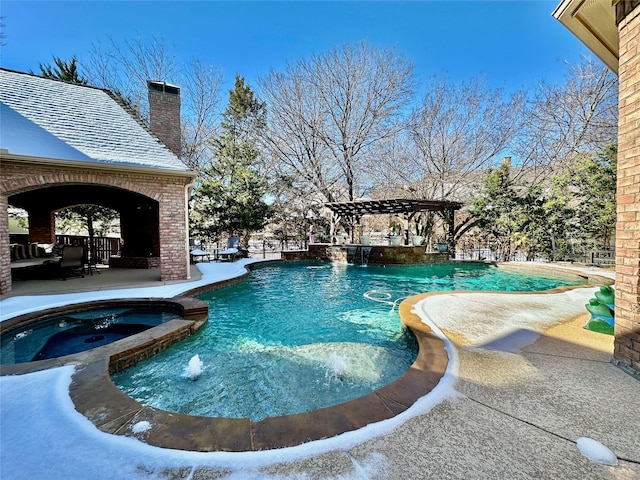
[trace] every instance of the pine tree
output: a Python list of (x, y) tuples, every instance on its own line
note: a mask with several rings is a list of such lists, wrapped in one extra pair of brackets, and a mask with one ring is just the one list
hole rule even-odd
[(87, 85), (88, 81), (79, 74), (76, 55), (74, 56), (68, 61), (63, 60), (58, 57), (53, 56), (55, 66), (48, 64), (38, 64), (41, 72), (40, 75), (45, 78), (61, 80), (66, 82), (81, 85)]
[(203, 177), (196, 189), (191, 219), (193, 232), (212, 241), (218, 241), (224, 232), (229, 236), (241, 236), (246, 245), (251, 233), (264, 227), (272, 214), (271, 209), (265, 201), (268, 185), (260, 170), (260, 152), (258, 144), (266, 119), (266, 106), (256, 98), (253, 92), (241, 76), (236, 76), (234, 89), (229, 92), (229, 103), (223, 115), (220, 135), (213, 141), (212, 150), (214, 155), (210, 164), (203, 172)]

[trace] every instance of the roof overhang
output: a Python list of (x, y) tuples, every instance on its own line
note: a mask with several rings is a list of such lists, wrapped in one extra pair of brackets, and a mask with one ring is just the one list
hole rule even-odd
[(89, 162), (84, 162), (73, 160), (44, 157), (38, 157), (12, 154), (6, 150), (0, 148), (0, 162), (16, 162), (74, 169), (95, 170), (123, 173), (134, 173), (155, 176), (160, 176), (183, 177), (186, 179), (192, 180), (197, 177), (197, 173), (190, 170), (184, 170), (133, 165), (127, 164), (87, 161)]
[(618, 73), (619, 55), (619, 35), (615, 17), (615, 5), (620, 0), (563, 0), (551, 14), (558, 20), (608, 66), (614, 72)]
[(343, 216), (360, 216), (370, 214), (411, 214), (424, 211), (434, 211), (438, 212), (459, 210), (463, 205), (458, 202), (428, 200), (410, 199), (389, 199), (385, 200), (376, 200), (326, 203), (325, 206), (331, 210), (335, 214)]

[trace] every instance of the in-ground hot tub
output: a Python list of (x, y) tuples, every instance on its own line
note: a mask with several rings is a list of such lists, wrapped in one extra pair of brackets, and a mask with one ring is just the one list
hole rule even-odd
[[(0, 362), (3, 366), (44, 361), (74, 356), (98, 349), (96, 356), (108, 357), (117, 353), (120, 358), (134, 344), (149, 344), (152, 337), (162, 341), (162, 347), (155, 346), (149, 356), (173, 343), (172, 337), (177, 337), (176, 342), (196, 330), (206, 321), (206, 305), (188, 298), (170, 300), (154, 299), (127, 299), (82, 303), (30, 314), (3, 321), (0, 325)], [(137, 342), (121, 342), (113, 347), (103, 348), (127, 338), (147, 331), (144, 338)], [(202, 317), (192, 329), (194, 321), (185, 322), (188, 316), (192, 318), (194, 314)], [(139, 357), (141, 350), (139, 346), (134, 348)]]

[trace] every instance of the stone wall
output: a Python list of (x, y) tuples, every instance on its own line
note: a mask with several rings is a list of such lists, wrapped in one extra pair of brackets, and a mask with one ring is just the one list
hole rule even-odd
[(308, 250), (289, 251), (281, 253), (284, 260), (327, 260), (337, 262), (378, 265), (411, 265), (441, 263), (449, 262), (449, 255), (435, 252), (426, 252), (426, 247), (422, 246), (417, 247), (411, 246), (375, 246), (349, 245), (310, 244)]
[(640, 53), (637, 48), (640, 43), (640, 7), (625, 12), (626, 16), (619, 24), (620, 41), (619, 46), (619, 113), (617, 191), (616, 264), (615, 333), (615, 343), (614, 360), (617, 364), (635, 374), (640, 376)]

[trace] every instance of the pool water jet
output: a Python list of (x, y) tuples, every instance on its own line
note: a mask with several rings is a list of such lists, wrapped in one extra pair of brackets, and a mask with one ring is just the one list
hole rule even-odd
[(188, 378), (189, 378), (193, 381), (197, 381), (200, 376), (202, 372), (203, 367), (203, 363), (200, 359), (199, 355), (195, 354), (189, 361), (186, 369)]

